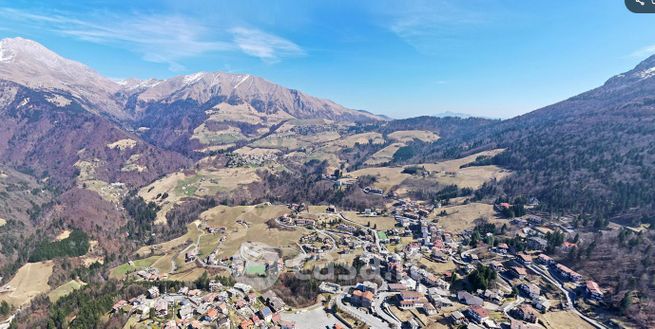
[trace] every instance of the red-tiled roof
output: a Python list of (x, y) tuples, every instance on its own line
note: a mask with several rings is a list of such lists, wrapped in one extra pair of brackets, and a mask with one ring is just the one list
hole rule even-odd
[(421, 297), (422, 295), (419, 293), (415, 291), (401, 291), (400, 294), (402, 299), (417, 299)]
[(369, 291), (366, 291), (362, 293), (362, 298), (371, 301), (374, 299), (374, 295), (373, 293)]
[(527, 275), (527, 270), (525, 268), (516, 266), (511, 268), (518, 274), (521, 275)]
[(475, 313), (481, 318), (484, 318), (489, 316), (489, 311), (482, 307), (481, 306), (473, 305), (474, 306), (470, 306), (470, 310)]
[(599, 285), (595, 282), (590, 280), (586, 282), (586, 288), (590, 291), (594, 293), (602, 294), (602, 292), (600, 289)]
[(518, 254), (518, 257), (522, 260), (526, 262), (531, 262), (533, 260), (532, 256), (524, 254)]

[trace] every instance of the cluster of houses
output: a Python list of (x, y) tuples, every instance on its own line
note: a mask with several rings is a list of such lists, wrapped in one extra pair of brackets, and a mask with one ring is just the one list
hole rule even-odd
[(218, 282), (211, 281), (209, 285), (209, 292), (184, 286), (175, 292), (161, 292), (157, 286), (150, 287), (146, 293), (130, 299), (117, 301), (112, 308), (113, 313), (127, 313), (141, 321), (149, 322), (153, 324), (159, 323), (164, 328), (170, 329), (215, 327), (216, 328), (268, 328), (291, 329), (295, 328), (295, 323), (283, 320), (279, 314), (287, 309), (286, 303), (271, 291), (260, 295), (253, 291), (251, 287), (245, 284), (238, 283), (231, 287), (226, 287)]
[(283, 227), (291, 227), (295, 226), (308, 227), (314, 227), (316, 223), (314, 219), (302, 218), (296, 214), (292, 215), (285, 214), (275, 219), (277, 224)]
[(362, 189), (363, 192), (367, 194), (382, 195), (384, 194), (384, 190), (383, 190), (379, 188), (371, 187), (370, 186)]
[(163, 277), (164, 276), (160, 275), (159, 270), (155, 268), (151, 267), (136, 272), (136, 275), (142, 279), (142, 280), (149, 281), (158, 281), (162, 279)]
[[(577, 284), (583, 281), (583, 276), (539, 251), (545, 249), (548, 244), (544, 236), (550, 231), (539, 216), (525, 216), (508, 222), (518, 227), (530, 252), (518, 252), (505, 242), (487, 246), (490, 253), (482, 255), (464, 244), (472, 237), (470, 230), (456, 235), (439, 227), (438, 220), (427, 219), (436, 207), (407, 199), (395, 199), (391, 211), (397, 223), (394, 228), (378, 231), (347, 220), (340, 220), (317, 224), (323, 229), (300, 238), (298, 244), (303, 250), (301, 262), (294, 267), (280, 260), (266, 265), (264, 269), (275, 267), (277, 271), (292, 268), (301, 268), (302, 263), (336, 249), (340, 255), (358, 251), (358, 262), (373, 269), (379, 270), (381, 282), (364, 281), (347, 288), (334, 283), (322, 282), (319, 287), (320, 292), (336, 295), (351, 307), (366, 309), (366, 313), (386, 319), (379, 314), (379, 305), (392, 305), (402, 312), (419, 313), (426, 317), (445, 316), (455, 325), (466, 325), (470, 328), (501, 328), (489, 315), (493, 311), (504, 310), (511, 328), (529, 328), (536, 323), (540, 313), (549, 312), (551, 302), (560, 290), (543, 289), (548, 280), (538, 277), (544, 275), (536, 266), (553, 275), (557, 280)], [(150, 292), (135, 304), (133, 300), (117, 303), (118, 308), (145, 316), (144, 307), (154, 308), (156, 316), (163, 317), (172, 310), (179, 310), (178, 320), (167, 322), (166, 328), (193, 327), (193, 322), (201, 325), (216, 324), (220, 327), (229, 320), (227, 327), (254, 328), (294, 328), (293, 324), (281, 320), (279, 313), (284, 309), (284, 303), (270, 291), (260, 297), (247, 286), (238, 283), (233, 288), (218, 286), (209, 293), (186, 290), (158, 295), (157, 291)], [(474, 291), (451, 291), (451, 284), (456, 277), (462, 278), (478, 268), (480, 264), (490, 267), (508, 284)], [(289, 204), (290, 214), (274, 219), (281, 226), (294, 226), (317, 227), (315, 219), (302, 219), (301, 213), (309, 208), (303, 204)], [(227, 262), (207, 259), (205, 263), (229, 266), (236, 278), (254, 265), (236, 255)], [(603, 292), (595, 281), (587, 281), (578, 286), (589, 300), (603, 301)], [(427, 262), (454, 262), (455, 269), (438, 273), (423, 264)], [(505, 308), (513, 299), (515, 292), (521, 296), (520, 301)], [(372, 209), (364, 214), (373, 217), (379, 212)], [(372, 188), (365, 188), (366, 193), (383, 193)], [(411, 242), (400, 244), (403, 237), (412, 237)], [(329, 206), (326, 212), (336, 213), (336, 208)]]
[[(359, 260), (372, 266), (376, 260), (386, 285), (385, 293), (393, 293), (394, 298), (384, 301), (404, 311), (416, 310), (428, 317), (437, 314), (443, 314), (443, 309), (457, 302), (466, 306), (449, 314), (454, 324), (465, 324), (471, 327), (500, 328), (499, 324), (489, 318), (490, 311), (501, 309), (508, 303), (507, 298), (517, 292), (523, 297), (522, 302), (510, 307), (507, 318), (512, 328), (533, 328), (540, 314), (550, 310), (553, 298), (562, 300), (561, 308), (568, 309), (568, 305), (550, 288), (545, 294), (543, 284), (551, 284), (534, 272), (533, 266), (544, 265), (544, 271), (549, 272), (562, 282), (580, 283), (583, 276), (540, 252), (547, 248), (547, 235), (555, 230), (544, 226), (544, 221), (541, 217), (529, 215), (513, 220), (519, 227), (530, 254), (516, 251), (506, 243), (498, 243), (488, 248), (500, 261), (480, 260), (476, 253), (460, 251), (470, 249), (461, 243), (470, 238), (470, 231), (456, 236), (438, 227), (436, 222), (426, 219), (434, 207), (409, 200), (395, 200), (392, 212), (397, 222), (396, 228), (376, 232), (382, 248), (369, 254), (364, 253)], [(509, 282), (510, 291), (499, 289), (485, 289), (472, 292), (460, 291), (454, 296), (450, 290), (450, 282), (455, 271), (462, 277), (475, 270), (478, 263), (489, 266)], [(370, 309), (373, 301), (380, 296), (375, 289), (354, 288), (348, 295), (352, 305)], [(418, 263), (425, 259), (437, 262), (455, 261), (458, 269), (441, 273), (434, 273)], [(584, 290), (584, 295), (588, 300), (603, 301), (603, 291), (594, 281), (587, 281), (577, 287)], [(413, 237), (412, 241), (389, 253), (384, 245), (400, 243), (401, 237)], [(566, 241), (561, 248), (571, 248), (576, 245)]]
[(267, 152), (263, 153), (248, 154), (238, 153), (227, 153), (228, 160), (226, 166), (230, 168), (243, 167), (258, 167), (263, 165), (269, 163), (276, 161), (278, 156), (275, 152)]
[(311, 233), (300, 238), (299, 244), (303, 250), (307, 253), (316, 253), (320, 254), (331, 250), (335, 247), (334, 242), (332, 238), (326, 236), (322, 236), (317, 233)]

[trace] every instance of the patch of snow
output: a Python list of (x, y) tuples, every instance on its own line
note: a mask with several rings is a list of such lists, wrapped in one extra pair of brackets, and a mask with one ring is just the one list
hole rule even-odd
[(250, 78), (250, 75), (246, 75), (232, 88), (235, 89), (249, 78)]
[(204, 75), (206, 73), (202, 72), (199, 72), (197, 73), (184, 76), (183, 81), (186, 85), (192, 84), (196, 82), (201, 79)]
[(130, 91), (139, 89), (144, 88), (148, 88), (153, 87), (161, 83), (161, 80), (153, 79), (155, 78), (151, 78), (146, 80), (130, 79), (112, 80), (126, 89)]
[(153, 87), (158, 85), (163, 81), (155, 79), (151, 78), (151, 79), (146, 80), (139, 84), (139, 87), (144, 87), (148, 88)]
[(645, 70), (638, 72), (637, 75), (642, 79), (651, 78), (649, 77), (655, 76), (655, 67), (652, 67)]
[(3, 41), (0, 41), (0, 63), (8, 63), (12, 61), (14, 59), (15, 55), (8, 49), (5, 46), (6, 43), (5, 40), (1, 40)]

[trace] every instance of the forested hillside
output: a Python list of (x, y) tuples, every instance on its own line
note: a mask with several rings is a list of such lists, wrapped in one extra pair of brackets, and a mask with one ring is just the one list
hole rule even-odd
[(489, 195), (506, 194), (513, 196), (534, 196), (540, 200), (544, 209), (556, 212), (584, 213), (610, 218), (618, 216), (636, 218), (652, 215), (655, 211), (655, 99), (652, 95), (655, 90), (655, 80), (644, 72), (655, 64), (655, 58), (650, 58), (631, 71), (611, 79), (603, 86), (564, 101), (513, 119), (493, 125), (487, 125), (469, 134), (461, 134), (429, 144), (416, 142), (405, 150), (401, 149), (396, 155), (396, 162), (419, 162), (449, 158), (470, 154), (486, 149), (505, 148), (505, 152), (488, 159), (478, 159), (478, 164), (495, 164), (512, 170), (516, 173), (505, 181), (485, 186), (483, 192)]

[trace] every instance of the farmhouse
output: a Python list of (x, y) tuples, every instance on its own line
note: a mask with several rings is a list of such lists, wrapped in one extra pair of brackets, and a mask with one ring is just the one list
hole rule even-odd
[(489, 312), (485, 309), (482, 307), (477, 305), (473, 305), (468, 308), (465, 312), (466, 316), (470, 318), (474, 321), (478, 323), (482, 323), (483, 322), (489, 318)]
[(511, 274), (518, 278), (522, 279), (526, 277), (527, 275), (527, 270), (523, 267), (516, 266), (512, 266), (510, 270)]
[(548, 266), (555, 264), (555, 261), (550, 257), (544, 254), (540, 254), (538, 257), (537, 261), (542, 264), (546, 265), (550, 265)]
[(374, 298), (374, 294), (370, 291), (353, 290), (351, 297), (351, 303), (355, 305), (359, 305), (360, 306), (369, 308), (371, 305)]
[(154, 308), (157, 315), (161, 317), (166, 317), (168, 314), (168, 301), (162, 298), (158, 299), (155, 303), (155, 307)]
[(524, 254), (518, 254), (516, 260), (520, 263), (527, 266), (527, 265), (531, 265), (533, 260), (531, 256)]
[(532, 299), (537, 298), (539, 297), (541, 293), (541, 289), (536, 285), (531, 283), (523, 283), (519, 285), (519, 287), (520, 291), (527, 296)]
[(424, 305), (424, 299), (423, 295), (417, 292), (413, 291), (401, 291), (399, 297), (400, 297), (399, 304), (399, 308), (403, 309), (407, 309), (414, 308)]
[(594, 281), (591, 281), (591, 280), (586, 282), (585, 286), (585, 290), (586, 296), (588, 299), (595, 300), (602, 300), (603, 298), (603, 293), (598, 284)]
[(582, 275), (576, 272), (564, 265), (558, 263), (556, 266), (556, 270), (559, 275), (564, 279), (565, 279), (576, 282), (582, 279)]
[(517, 318), (524, 321), (531, 323), (536, 323), (538, 319), (538, 312), (531, 306), (527, 304), (523, 304), (512, 311), (513, 315)]

